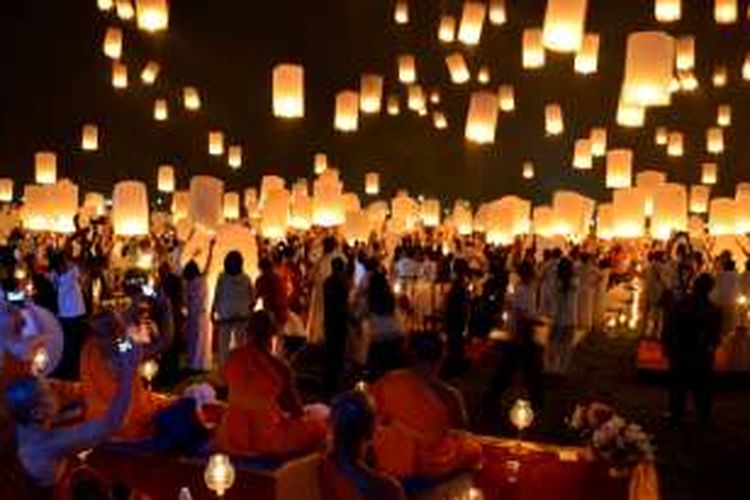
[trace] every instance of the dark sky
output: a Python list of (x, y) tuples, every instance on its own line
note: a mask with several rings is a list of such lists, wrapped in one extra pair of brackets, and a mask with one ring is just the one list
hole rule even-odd
[[(413, 193), (481, 200), (512, 192), (546, 202), (554, 189), (573, 188), (603, 198), (604, 160), (596, 160), (594, 171), (580, 172), (571, 169), (573, 141), (587, 135), (591, 126), (608, 125), (611, 147), (634, 147), (637, 168), (664, 168), (673, 180), (698, 182), (700, 162), (709, 160), (705, 152), (705, 129), (714, 123), (717, 105), (726, 102), (734, 107), (733, 127), (725, 132), (727, 151), (720, 159), (720, 193), (731, 193), (737, 180), (750, 180), (750, 149), (744, 142), (749, 123), (750, 83), (740, 80), (742, 61), (750, 46), (746, 0), (740, 0), (741, 22), (721, 29), (713, 23), (711, 0), (683, 0), (683, 20), (667, 29), (653, 21), (653, 0), (590, 0), (586, 30), (602, 34), (598, 75), (583, 77), (573, 72), (573, 55), (547, 54), (547, 66), (539, 72), (521, 71), (520, 40), (523, 28), (542, 26), (545, 0), (508, 0), (509, 22), (500, 28), (486, 24), (480, 48), (442, 47), (435, 36), (441, 12), (460, 16), (460, 1), (410, 0), (412, 23), (397, 27), (392, 20), (393, 0), (173, 0), (168, 34), (150, 38), (126, 24), (124, 60), (130, 67), (130, 89), (116, 93), (110, 85), (110, 63), (100, 51), (105, 27), (122, 24), (115, 16), (98, 13), (95, 0), (39, 0), (5, 2), (0, 22), (0, 60), (2, 64), (0, 120), (0, 176), (12, 176), (27, 183), (33, 176), (33, 152), (49, 148), (59, 152), (59, 171), (89, 189), (109, 190), (114, 181), (131, 176), (154, 183), (157, 164), (169, 161), (177, 165), (182, 187), (191, 175), (209, 173), (223, 177), (234, 190), (257, 182), (263, 173), (282, 173), (289, 180), (311, 174), (313, 153), (323, 150), (340, 169), (350, 189), (361, 191), (364, 171), (379, 170), (386, 188), (407, 187)], [(613, 125), (623, 66), (625, 39), (630, 31), (664, 28), (674, 34), (697, 34), (697, 75), (702, 85), (695, 94), (676, 96), (672, 107), (650, 111), (644, 129), (626, 130)], [(429, 88), (440, 86), (451, 129), (442, 133), (434, 129), (430, 119), (403, 112), (400, 117), (365, 117), (356, 135), (335, 134), (332, 127), (334, 93), (345, 88), (356, 89), (362, 71), (385, 74), (387, 92), (406, 90), (396, 82), (396, 54), (415, 53), (421, 82)], [(451, 86), (443, 59), (448, 50), (463, 49), (474, 72), (482, 62), (491, 65), (494, 87), (502, 81), (516, 85), (516, 112), (501, 115), (495, 146), (469, 146), (463, 138), (468, 92), (479, 85)], [(271, 116), (271, 69), (276, 62), (302, 62), (306, 71), (306, 116), (302, 121), (284, 122)], [(241, 170), (232, 173), (223, 159), (213, 159), (207, 155), (207, 130), (213, 126), (225, 130), (231, 142), (243, 144), (247, 161)], [(680, 129), (686, 133), (686, 155), (681, 159), (668, 159), (665, 150), (653, 146), (653, 130), (658, 124)], [(560, 101), (565, 115), (565, 135), (557, 138), (544, 138), (544, 104)], [(101, 151), (90, 155), (78, 151), (80, 126), (88, 121), (100, 124)], [(182, 85), (197, 85), (205, 106), (197, 116), (188, 116), (180, 106)], [(164, 66), (157, 86), (141, 87), (138, 76), (143, 63), (152, 57)], [(164, 96), (170, 99), (170, 120), (164, 124), (152, 121), (153, 99)], [(724, 89), (713, 89), (709, 80), (716, 63), (728, 65), (731, 83)], [(521, 161), (534, 160), (538, 178), (530, 182), (521, 180)]]

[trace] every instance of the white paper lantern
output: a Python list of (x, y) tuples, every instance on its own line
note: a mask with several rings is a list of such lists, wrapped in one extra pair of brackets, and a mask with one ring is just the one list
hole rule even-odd
[(113, 61), (112, 66), (112, 82), (113, 88), (118, 89), (124, 89), (128, 87), (128, 71), (126, 65), (117, 61)]
[(438, 35), (438, 39), (442, 42), (447, 43), (451, 43), (455, 41), (456, 21), (455, 17), (448, 15), (443, 15), (441, 19), (439, 26)]
[(644, 235), (645, 227), (645, 197), (643, 191), (637, 188), (628, 188), (624, 189), (618, 189), (613, 192), (614, 231), (615, 237), (624, 238), (638, 238)]
[(507, 13), (506, 9), (505, 0), (489, 0), (489, 22), (494, 25), (499, 26), (504, 25), (507, 21)]
[(316, 153), (314, 156), (314, 171), (315, 175), (319, 175), (326, 171), (328, 167), (328, 159), (326, 154), (322, 153)]
[(355, 91), (349, 91), (345, 90), (336, 94), (335, 103), (334, 129), (343, 132), (356, 132), (358, 127), (359, 94)]
[(169, 23), (169, 9), (168, 0), (136, 0), (137, 26), (142, 30), (152, 33), (167, 30)]
[(413, 55), (405, 54), (398, 57), (398, 70), (399, 80), (401, 83), (408, 84), (415, 83), (417, 80), (416, 61)]
[(263, 237), (275, 240), (284, 238), (289, 225), (289, 215), (290, 197), (289, 192), (285, 189), (276, 189), (269, 192), (262, 206), (260, 230)]
[(707, 185), (712, 185), (716, 184), (718, 175), (718, 165), (715, 163), (708, 162), (701, 165), (701, 183)]
[(389, 95), (387, 99), (387, 112), (389, 116), (396, 116), (400, 114), (400, 106), (399, 97), (396, 95)]
[(686, 190), (684, 186), (679, 184), (668, 183), (660, 186), (655, 190), (653, 204), (654, 208), (651, 223), (651, 236), (658, 239), (665, 240), (669, 238), (673, 233), (678, 232), (686, 231), (688, 226), (688, 202)]
[(545, 52), (543, 42), (542, 29), (524, 29), (522, 37), (522, 67), (525, 69), (535, 69), (542, 68), (545, 64)]
[(37, 184), (50, 185), (57, 183), (57, 157), (55, 153), (51, 152), (39, 152), (35, 154), (35, 180)]
[[(712, 78), (712, 82), (715, 87), (720, 88), (726, 86), (728, 79), (728, 74), (726, 66), (720, 65), (714, 69), (714, 72)], [(743, 68), (743, 75), (744, 73), (744, 66)]]
[(367, 195), (374, 196), (379, 194), (380, 190), (380, 178), (378, 172), (370, 172), (365, 175), (365, 192)]
[(712, 236), (732, 235), (736, 234), (736, 203), (734, 199), (728, 198), (716, 198), (710, 201), (709, 210), (709, 231)]
[(732, 24), (738, 21), (738, 5), (737, 0), (714, 0), (714, 17), (717, 24)]
[(627, 42), (625, 74), (623, 84), (621, 98), (625, 104), (634, 105), (645, 107), (652, 106), (665, 106), (671, 103), (670, 85), (672, 80), (675, 63), (675, 46), (674, 39), (666, 33), (660, 32), (639, 32), (628, 35)]
[(172, 198), (171, 210), (173, 223), (176, 224), (182, 220), (187, 220), (190, 213), (190, 193), (187, 191), (177, 191), (173, 193)]
[(159, 98), (155, 100), (154, 105), (154, 109), (153, 114), (154, 120), (159, 121), (167, 121), (169, 113), (168, 110), (168, 104), (166, 99)]
[(655, 144), (662, 146), (666, 146), (668, 143), (668, 128), (661, 126), (656, 128), (655, 133)]
[(131, 1), (132, 0), (116, 0), (116, 11), (117, 15), (121, 20), (128, 21), (133, 19), (135, 15), (135, 10)]
[(304, 69), (302, 65), (292, 64), (278, 64), (273, 69), (272, 75), (273, 91), (273, 112), (274, 116), (282, 118), (302, 118), (304, 115)]
[(552, 234), (563, 236), (574, 241), (580, 241), (587, 237), (590, 231), (591, 223), (594, 213), (595, 203), (591, 200), (575, 192), (562, 190), (553, 192), (553, 201), (552, 205), (553, 215)]
[(394, 9), (394, 21), (398, 24), (407, 24), (409, 21), (409, 8), (407, 0), (397, 0)]
[(587, 75), (596, 73), (598, 70), (598, 63), (600, 40), (600, 36), (597, 34), (589, 33), (584, 36), (579, 50), (576, 54), (574, 61), (574, 68), (577, 73)]
[(229, 145), (227, 152), (227, 158), (228, 166), (233, 169), (237, 169), (241, 167), (243, 163), (243, 153), (242, 146), (238, 145)]
[(606, 165), (606, 187), (615, 189), (630, 188), (632, 184), (632, 172), (633, 152), (629, 149), (614, 149), (607, 152)]
[(605, 204), (599, 204), (597, 207), (597, 220), (596, 233), (597, 237), (604, 240), (615, 238), (614, 206), (610, 203)]
[(86, 124), (82, 126), (81, 149), (84, 151), (97, 151), (99, 148), (99, 136), (98, 129), (97, 125), (93, 124)]
[(114, 6), (114, 0), (97, 0), (97, 6), (100, 11), (105, 12), (110, 11)]
[(682, 36), (676, 39), (676, 69), (682, 71), (688, 71), (693, 69), (695, 65), (695, 36)]
[(223, 222), (223, 214), (222, 210), (224, 183), (219, 179), (209, 176), (193, 176), (190, 181), (190, 187), (189, 191), (190, 201), (190, 219), (192, 223), (206, 231), (212, 232), (217, 230)]
[(456, 84), (464, 84), (470, 80), (470, 73), (463, 54), (459, 52), (455, 52), (448, 55), (445, 60), (450, 74), (451, 81)]
[(170, 193), (174, 192), (175, 188), (175, 174), (174, 167), (170, 165), (162, 165), (158, 167), (157, 176), (157, 185), (158, 191), (166, 193)]
[(708, 212), (708, 207), (710, 198), (711, 186), (697, 184), (691, 186), (690, 192), (689, 209), (692, 214), (704, 214)]
[(639, 128), (643, 126), (645, 122), (645, 108), (638, 105), (628, 104), (622, 101), (620, 101), (617, 108), (616, 121), (619, 126), (630, 128)]
[(116, 27), (108, 27), (105, 33), (103, 47), (104, 55), (113, 60), (118, 60), (122, 57), (123, 41), (123, 33), (121, 29)]
[(582, 43), (587, 9), (587, 0), (548, 0), (544, 21), (543, 38), (545, 48), (558, 52), (577, 52), (580, 48)]
[(545, 130), (547, 135), (554, 136), (562, 134), (564, 130), (564, 125), (562, 109), (560, 105), (555, 103), (545, 105)]
[(656, 190), (662, 185), (666, 183), (666, 176), (663, 172), (652, 170), (646, 170), (636, 174), (636, 186), (643, 191), (646, 199), (645, 204), (645, 214), (650, 217), (653, 213), (653, 201)]
[(499, 85), (498, 92), (499, 103), (500, 109), (504, 112), (510, 112), (514, 111), (515, 107), (515, 99), (514, 86), (507, 84)]
[(493, 92), (482, 91), (472, 93), (469, 106), (465, 131), (465, 138), (470, 141), (479, 144), (494, 144), (498, 115), (498, 103), (497, 94)]
[(417, 112), (421, 114), (424, 111), (426, 111), (426, 99), (425, 94), (420, 84), (411, 84), (407, 86), (407, 105), (410, 110)]
[(214, 156), (223, 156), (225, 149), (225, 145), (224, 134), (223, 132), (214, 130), (215, 131), (209, 131), (208, 136), (208, 147), (209, 155)]
[(478, 45), (480, 40), (486, 15), (486, 6), (484, 2), (470, 0), (466, 0), (463, 5), (462, 15), (457, 37), (460, 42), (471, 46)]
[(199, 92), (197, 88), (191, 86), (183, 87), (183, 104), (185, 109), (189, 111), (198, 111), (201, 107), (201, 100)]
[(383, 84), (384, 80), (382, 76), (375, 74), (365, 74), (361, 76), (360, 85), (360, 109), (362, 113), (371, 114), (375, 114), (380, 113), (382, 105)]
[(724, 152), (724, 138), (723, 129), (720, 127), (711, 127), (707, 129), (706, 136), (706, 144), (707, 152), (711, 154), (720, 154)]
[(149, 61), (144, 67), (141, 73), (141, 80), (143, 84), (148, 86), (153, 85), (156, 81), (160, 73), (161, 67), (157, 62), (153, 61)]
[(441, 219), (440, 200), (429, 198), (424, 200), (423, 200), (420, 206), (420, 218), (423, 226), (429, 228), (434, 228), (440, 226)]
[(490, 71), (489, 67), (483, 64), (479, 69), (477, 73), (477, 81), (481, 84), (485, 85), (489, 83), (491, 78)]
[(750, 186), (746, 183), (739, 183), (737, 186), (737, 191), (735, 197), (735, 215), (736, 213), (735, 228), (737, 234), (746, 234), (750, 233)]
[(114, 185), (112, 212), (112, 219), (115, 235), (128, 236), (144, 236), (149, 234), (149, 213), (148, 192), (145, 184), (139, 181), (121, 181)]
[(683, 134), (679, 132), (671, 132), (668, 134), (667, 151), (668, 156), (673, 157), (682, 157), (684, 153), (684, 147)]
[(258, 193), (256, 188), (247, 188), (244, 192), (243, 201), (246, 212), (249, 218), (254, 219), (258, 219), (260, 216), (260, 209), (258, 197)]
[(13, 192), (14, 182), (12, 178), (0, 178), (0, 202), (11, 202), (13, 199)]
[(731, 125), (732, 121), (732, 109), (730, 105), (725, 104), (723, 105), (719, 105), (717, 109), (717, 125), (723, 127), (727, 127)]
[(345, 216), (345, 221), (342, 230), (342, 234), (349, 245), (354, 245), (358, 243), (365, 243), (368, 241), (370, 234), (370, 222), (366, 213), (362, 211), (348, 211)]
[(435, 128), (439, 130), (443, 130), (447, 128), (448, 124), (447, 119), (444, 113), (440, 111), (434, 111), (433, 114), (433, 124)]
[(106, 213), (105, 198), (101, 193), (95, 192), (89, 192), (85, 194), (82, 208), (89, 213), (91, 217), (103, 217)]
[(591, 152), (592, 156), (597, 157), (601, 157), (607, 155), (607, 129), (603, 127), (595, 127), (591, 129), (589, 138), (591, 142)]
[(313, 207), (312, 200), (308, 193), (307, 182), (303, 180), (294, 185), (292, 190), (291, 201), (289, 224), (291, 228), (302, 231), (307, 231), (312, 227)]
[(573, 169), (588, 170), (592, 168), (591, 142), (589, 139), (579, 139), (575, 141), (574, 150), (573, 165)]
[(240, 198), (239, 193), (235, 192), (228, 192), (224, 194), (223, 201), (223, 215), (225, 219), (230, 220), (236, 220), (240, 218)]
[(522, 165), (522, 178), (529, 180), (535, 178), (535, 170), (533, 162), (529, 161), (525, 161)]
[(332, 227), (340, 225), (345, 221), (345, 213), (342, 194), (343, 186), (339, 178), (338, 170), (329, 168), (321, 174), (315, 181), (313, 187), (313, 223), (318, 226), (327, 227)]
[(681, 4), (682, 0), (655, 0), (654, 4), (655, 10), (655, 17), (659, 22), (666, 23), (674, 22), (680, 20), (681, 16)]

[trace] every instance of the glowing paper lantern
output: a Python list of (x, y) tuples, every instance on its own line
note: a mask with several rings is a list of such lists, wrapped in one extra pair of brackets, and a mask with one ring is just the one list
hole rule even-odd
[(470, 0), (466, 0), (463, 6), (462, 15), (457, 37), (459, 41), (467, 45), (477, 45), (480, 41), (486, 14), (486, 6), (484, 2)]
[(750, 233), (750, 186), (745, 183), (740, 183), (737, 187), (738, 189), (735, 198), (735, 208), (736, 212), (735, 229), (738, 234), (745, 234)]
[(617, 124), (624, 127), (633, 128), (638, 128), (643, 126), (645, 122), (645, 108), (638, 105), (628, 104), (620, 101), (617, 108), (616, 120)]
[(361, 76), (360, 85), (360, 110), (364, 113), (373, 114), (380, 113), (382, 105), (383, 86), (384, 80), (382, 76), (374, 74), (365, 74)]
[(224, 141), (224, 133), (220, 131), (210, 131), (208, 134), (208, 145), (209, 155), (214, 156), (223, 156), (225, 148)]
[(182, 220), (187, 220), (190, 212), (190, 195), (188, 191), (177, 191), (173, 193), (172, 198), (171, 210), (173, 223), (176, 223)]
[(242, 146), (238, 145), (229, 145), (227, 153), (227, 160), (229, 167), (233, 169), (237, 169), (241, 167), (243, 162), (243, 155)]
[(660, 32), (639, 32), (628, 35), (627, 44), (625, 74), (621, 96), (622, 101), (626, 104), (645, 107), (652, 106), (665, 106), (671, 103), (670, 85), (672, 80), (675, 56), (675, 46), (674, 39), (666, 33)]
[(480, 91), (472, 93), (468, 111), (465, 134), (467, 140), (480, 144), (494, 144), (498, 115), (498, 101), (496, 93), (485, 91)]
[(684, 150), (683, 138), (683, 134), (679, 132), (670, 132), (668, 135), (667, 152), (668, 156), (675, 157), (679, 157), (683, 156)]
[(116, 27), (109, 27), (105, 33), (103, 48), (104, 55), (113, 60), (118, 60), (122, 57), (123, 39), (123, 33), (121, 29)]
[(452, 221), (459, 235), (465, 236), (470, 234), (474, 231), (472, 210), (470, 204), (464, 200), (457, 200), (454, 204), (452, 215)]
[(97, 6), (100, 11), (105, 12), (110, 11), (114, 6), (114, 0), (97, 0)]
[(433, 114), (433, 124), (435, 128), (439, 130), (443, 130), (447, 128), (448, 124), (447, 119), (444, 113), (440, 111), (434, 111)]
[(504, 112), (512, 112), (515, 108), (515, 102), (514, 87), (508, 84), (504, 84), (499, 86), (498, 91), (499, 103), (500, 109)]
[(407, 24), (409, 21), (409, 8), (407, 0), (397, 0), (394, 9), (394, 21), (398, 24)]
[(328, 169), (328, 162), (327, 155), (323, 153), (316, 153), (314, 156), (314, 172), (316, 175), (320, 175)]
[(451, 43), (455, 41), (456, 20), (454, 16), (444, 15), (441, 19), (439, 26), (438, 35), (438, 39), (443, 42), (447, 43)]
[(273, 239), (281, 239), (285, 237), (289, 222), (289, 216), (290, 194), (286, 189), (275, 189), (269, 192), (261, 207), (261, 220), (260, 229), (263, 237)]
[(706, 142), (707, 152), (711, 154), (719, 154), (723, 153), (724, 149), (724, 140), (723, 129), (719, 127), (711, 127), (707, 129), (706, 136)]
[(691, 213), (698, 214), (704, 214), (708, 212), (708, 208), (710, 196), (711, 187), (706, 185), (692, 185), (690, 191), (689, 209)]
[(552, 237), (555, 233), (555, 215), (551, 206), (536, 206), (532, 212), (532, 230), (533, 234), (544, 237)]
[(112, 68), (112, 84), (115, 89), (124, 89), (128, 87), (128, 73), (126, 65), (117, 61), (113, 61)]
[(725, 105), (719, 105), (717, 111), (717, 125), (723, 127), (727, 127), (731, 125), (732, 119), (732, 109), (730, 105), (723, 104)]
[(695, 91), (699, 87), (699, 83), (695, 75), (692, 71), (679, 71), (678, 76), (679, 86), (682, 91), (687, 92), (691, 92)]
[(505, 24), (507, 21), (507, 13), (505, 4), (505, 0), (490, 0), (489, 5), (489, 20), (491, 24), (498, 26)]
[(116, 12), (118, 17), (123, 20), (127, 21), (133, 19), (135, 15), (135, 11), (131, 0), (116, 0)]
[[(714, 72), (712, 78), (713, 85), (718, 88), (726, 86), (728, 78), (728, 74), (726, 66), (720, 65), (714, 69)], [(743, 68), (743, 74), (744, 72), (744, 66)]]
[(235, 192), (228, 192), (224, 194), (223, 201), (223, 215), (225, 219), (230, 220), (235, 220), (240, 218), (240, 198), (239, 193)]
[(666, 146), (668, 142), (668, 129), (665, 127), (657, 127), (655, 134), (655, 142), (657, 145)]
[(149, 234), (149, 209), (147, 189), (145, 184), (139, 181), (122, 181), (115, 184), (112, 199), (112, 219), (115, 235), (128, 236), (143, 236)]
[(429, 199), (429, 198), (422, 201), (419, 209), (421, 222), (424, 227), (433, 228), (439, 226), (441, 217), (440, 205), (440, 201), (436, 199)]
[(748, 54), (745, 59), (742, 68), (742, 76), (743, 80), (750, 81), (750, 54)]
[(99, 146), (99, 138), (98, 129), (97, 125), (91, 124), (85, 124), (82, 128), (81, 149), (85, 151), (94, 151), (98, 150)]
[(174, 192), (175, 188), (175, 174), (174, 167), (170, 165), (162, 165), (158, 167), (157, 176), (157, 187), (158, 191), (166, 193), (170, 193)]
[(548, 0), (545, 16), (543, 32), (543, 39), (545, 48), (558, 52), (575, 52), (579, 50), (582, 43), (585, 24), (587, 5), (587, 0)]
[(137, 26), (142, 30), (152, 33), (167, 30), (169, 23), (169, 9), (168, 0), (136, 0)]
[(682, 36), (676, 39), (676, 69), (682, 71), (692, 70), (695, 65), (695, 36)]
[(105, 200), (104, 196), (100, 193), (94, 192), (88, 192), (84, 197), (84, 201), (82, 206), (84, 210), (88, 212), (92, 217), (101, 217), (105, 215), (106, 211), (105, 204)]
[(272, 76), (273, 90), (273, 110), (274, 116), (282, 118), (300, 118), (304, 116), (304, 69), (301, 65), (291, 64), (279, 64), (273, 68)]
[(750, 183), (745, 182), (741, 182), (736, 184), (735, 191), (735, 198), (738, 200), (748, 198), (750, 198)]
[(657, 21), (664, 23), (669, 23), (677, 21), (681, 18), (681, 4), (682, 0), (655, 0), (654, 6), (655, 17)]
[(57, 157), (55, 153), (51, 152), (39, 152), (35, 154), (35, 180), (37, 184), (46, 185), (51, 185), (57, 183)]
[(709, 231), (712, 236), (733, 235), (736, 233), (736, 222), (737, 216), (735, 200), (730, 198), (716, 198), (710, 201), (709, 210)]
[(370, 234), (370, 222), (366, 213), (362, 211), (347, 211), (343, 228), (342, 229), (342, 233), (348, 244), (353, 245), (357, 243), (365, 243), (368, 241)]
[(615, 189), (630, 188), (632, 184), (632, 172), (633, 152), (629, 149), (615, 149), (607, 152), (606, 167), (606, 187)]
[(577, 73), (586, 75), (596, 73), (598, 70), (598, 58), (600, 42), (600, 36), (597, 34), (586, 34), (583, 38), (580, 49), (578, 51), (575, 56), (574, 63), (574, 68)]
[(654, 208), (651, 223), (651, 236), (658, 239), (665, 240), (669, 238), (674, 232), (686, 231), (688, 226), (688, 201), (685, 187), (679, 184), (669, 183), (660, 186), (655, 190), (653, 204)]
[(13, 191), (14, 183), (13, 179), (9, 178), (0, 178), (0, 202), (11, 202), (13, 199)]
[(595, 127), (591, 129), (589, 140), (591, 141), (591, 152), (592, 156), (597, 157), (601, 157), (607, 155), (607, 129), (603, 127)]
[(190, 220), (194, 225), (198, 226), (207, 231), (213, 232), (222, 224), (223, 220), (223, 210), (222, 212), (224, 184), (221, 180), (210, 176), (195, 176), (190, 179), (189, 199), (190, 197), (189, 210), (189, 216)]
[(153, 61), (149, 61), (144, 67), (141, 73), (141, 81), (146, 85), (153, 85), (158, 77), (160, 70), (160, 66), (157, 62)]
[(463, 54), (459, 52), (455, 52), (446, 56), (446, 64), (448, 68), (452, 82), (456, 84), (464, 84), (470, 80), (470, 73)]
[(645, 225), (645, 215), (644, 211), (645, 203), (645, 197), (642, 190), (636, 188), (617, 189), (613, 193), (614, 233), (616, 237), (625, 238), (637, 238), (643, 236)]
[(417, 78), (416, 65), (415, 59), (413, 55), (406, 54), (398, 56), (398, 73), (400, 83), (409, 84), (416, 82)]
[(166, 121), (168, 118), (168, 104), (166, 99), (155, 99), (153, 116), (156, 121)]
[(342, 192), (343, 186), (339, 178), (338, 171), (329, 168), (321, 174), (315, 181), (313, 185), (313, 223), (318, 226), (327, 227), (331, 227), (339, 225), (343, 223), (345, 219), (345, 215)]
[(601, 204), (597, 206), (597, 220), (596, 235), (601, 239), (607, 240), (613, 238), (615, 234), (614, 213), (614, 208), (612, 204)]
[(658, 187), (666, 183), (666, 176), (663, 172), (651, 170), (647, 170), (641, 172), (636, 175), (636, 186), (644, 192), (646, 201), (645, 202), (645, 214), (650, 217), (653, 213), (653, 201), (655, 193)]
[(396, 116), (400, 114), (400, 108), (399, 97), (396, 95), (389, 95), (387, 99), (387, 112), (389, 116)]
[(183, 88), (183, 104), (185, 109), (191, 111), (198, 111), (201, 107), (201, 102), (200, 95), (197, 88), (189, 86)]
[(480, 207), (475, 218), (475, 226), (479, 224), (480, 218), (484, 227), (487, 243), (494, 245), (507, 245), (513, 242), (516, 237), (529, 232), (531, 225), (531, 208), (530, 203), (516, 196), (506, 196)]
[(490, 71), (488, 66), (484, 65), (482, 66), (481, 66), (477, 74), (477, 81), (482, 84), (486, 84), (490, 82)]
[(703, 163), (701, 167), (701, 183), (707, 185), (712, 185), (716, 184), (717, 180), (718, 172), (718, 165), (715, 163)]
[(737, 0), (714, 0), (714, 17), (717, 24), (732, 24), (738, 21), (738, 7)]
[(356, 132), (358, 127), (359, 94), (355, 91), (349, 91), (345, 90), (336, 94), (335, 103), (334, 129), (343, 132)]
[(560, 105), (554, 103), (545, 105), (545, 130), (547, 135), (553, 136), (562, 134), (564, 130), (564, 124), (562, 110)]
[(588, 139), (578, 139), (575, 143), (574, 149), (573, 168), (584, 170), (592, 169), (591, 141)]
[(312, 219), (313, 209), (312, 200), (309, 196), (308, 192), (308, 188), (306, 180), (302, 180), (294, 184), (292, 189), (289, 225), (294, 229), (304, 231), (309, 230), (312, 226)]
[(420, 113), (424, 110), (426, 110), (426, 100), (424, 92), (421, 85), (416, 84), (412, 84), (407, 87), (407, 105), (410, 110), (415, 111)]
[(275, 175), (264, 175), (261, 180), (260, 191), (260, 196), (259, 203), (262, 208), (265, 204), (267, 199), (273, 191), (281, 191), (286, 190), (286, 182), (282, 177)]
[(552, 207), (553, 213), (552, 234), (564, 236), (575, 241), (580, 241), (586, 237), (589, 233), (595, 205), (593, 201), (575, 192), (569, 191), (555, 191), (553, 195), (553, 200)]
[(373, 196), (379, 194), (380, 190), (380, 181), (379, 174), (375, 172), (370, 172), (365, 175), (365, 194)]
[(258, 194), (256, 188), (249, 188), (244, 191), (243, 198), (245, 209), (249, 218), (256, 219), (260, 217), (259, 206)]
[(522, 37), (522, 67), (525, 69), (537, 69), (543, 67), (545, 63), (545, 54), (543, 42), (542, 29), (524, 29)]
[(535, 175), (535, 170), (534, 165), (533, 163), (529, 161), (525, 161), (522, 165), (522, 177), (525, 179), (530, 180), (528, 179), (533, 179)]
[(440, 92), (438, 89), (434, 89), (430, 94), (430, 95), (429, 99), (431, 103), (436, 105), (441, 103), (441, 97)]

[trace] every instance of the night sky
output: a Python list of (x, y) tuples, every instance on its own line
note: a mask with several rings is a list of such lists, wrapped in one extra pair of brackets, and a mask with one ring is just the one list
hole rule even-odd
[[(715, 124), (717, 104), (727, 103), (733, 106), (733, 126), (725, 131), (726, 153), (717, 159), (720, 165), (718, 194), (732, 194), (736, 182), (750, 179), (750, 148), (746, 143), (750, 82), (741, 81), (741, 64), (750, 47), (750, 22), (746, 18), (747, 1), (740, 0), (740, 23), (722, 28), (713, 22), (713, 0), (683, 0), (683, 20), (673, 25), (659, 25), (653, 18), (653, 0), (589, 0), (587, 31), (602, 34), (598, 74), (585, 77), (573, 72), (573, 56), (547, 52), (547, 65), (540, 71), (522, 71), (520, 43), (523, 28), (543, 26), (545, 0), (506, 0), (509, 22), (500, 28), (486, 23), (480, 47), (469, 49), (459, 44), (444, 46), (436, 38), (439, 16), (446, 11), (460, 18), (461, 1), (410, 0), (411, 24), (400, 27), (393, 22), (393, 0), (172, 0), (169, 33), (153, 36), (138, 31), (134, 25), (98, 11), (95, 0), (5, 1), (0, 28), (2, 72), (0, 118), (0, 176), (13, 176), (19, 183), (33, 180), (33, 152), (47, 148), (59, 152), (59, 177), (70, 176), (85, 190), (109, 191), (116, 180), (138, 177), (154, 186), (158, 163), (176, 164), (181, 189), (192, 175), (209, 173), (226, 179), (230, 190), (256, 184), (264, 173), (280, 173), (290, 181), (312, 173), (313, 153), (328, 152), (330, 162), (340, 169), (349, 189), (362, 192), (364, 172), (378, 170), (387, 191), (406, 186), (411, 193), (479, 201), (513, 193), (546, 203), (554, 189), (571, 188), (602, 199), (608, 195), (604, 187), (604, 159), (595, 159), (594, 171), (574, 171), (571, 166), (574, 140), (588, 135), (591, 126), (608, 126), (610, 147), (634, 147), (637, 168), (663, 168), (674, 181), (693, 183), (700, 180), (700, 162), (712, 160), (705, 152), (705, 129)], [(695, 93), (675, 96), (672, 107), (650, 110), (643, 129), (621, 129), (614, 122), (628, 32), (653, 29), (697, 36), (696, 74), (702, 85)], [(481, 63), (491, 65), (493, 89), (501, 82), (516, 85), (516, 112), (501, 115), (495, 145), (484, 147), (469, 145), (463, 137), (469, 93), (480, 84), (451, 85), (443, 57), (456, 48), (465, 53), (474, 74)], [(334, 93), (344, 89), (357, 89), (363, 71), (386, 75), (385, 93), (402, 93), (402, 115), (360, 116), (360, 131), (352, 135), (333, 131)], [(405, 111), (405, 88), (396, 81), (396, 55), (415, 53), (420, 82), (428, 89), (440, 87), (450, 127), (446, 132), (433, 129), (431, 118)], [(271, 68), (278, 62), (303, 63), (306, 75), (306, 116), (303, 120), (283, 121), (271, 115)], [(111, 62), (100, 51), (104, 32), (109, 25), (125, 25), (124, 61), (129, 65), (130, 87), (122, 92), (111, 88)], [(207, 152), (207, 132), (211, 127), (225, 130), (229, 142), (244, 146), (245, 164), (236, 172), (226, 167), (226, 158), (211, 158)], [(666, 149), (653, 145), (654, 128), (660, 124), (686, 133), (684, 158), (667, 158)], [(551, 138), (544, 137), (544, 106), (551, 101), (563, 104), (565, 135)], [(100, 125), (100, 152), (83, 154), (79, 149), (81, 124), (88, 122)], [(204, 107), (197, 115), (187, 114), (181, 106), (182, 86), (195, 84), (201, 92)], [(159, 61), (163, 70), (154, 88), (140, 84), (140, 70), (149, 58)], [(163, 123), (152, 120), (153, 102), (156, 97), (169, 98), (170, 120)], [(729, 68), (729, 85), (721, 90), (711, 87), (711, 73), (719, 62)], [(533, 160), (538, 174), (535, 181), (521, 179), (521, 162)]]

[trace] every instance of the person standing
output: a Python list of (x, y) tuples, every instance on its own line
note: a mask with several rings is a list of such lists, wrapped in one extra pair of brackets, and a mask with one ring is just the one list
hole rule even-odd
[(212, 311), (212, 317), (216, 325), (219, 349), (219, 360), (220, 366), (224, 366), (232, 346), (244, 345), (246, 326), (254, 304), (254, 295), (252, 282), (250, 278), (244, 271), (244, 261), (242, 255), (237, 251), (230, 251), (224, 259), (224, 271), (219, 275), (214, 296)]
[(84, 298), (80, 282), (81, 274), (78, 268), (68, 257), (65, 252), (55, 254), (51, 259), (52, 282), (56, 292), (57, 300), (57, 315), (61, 323), (64, 335), (63, 356), (55, 372), (56, 377), (68, 380), (77, 380), (79, 376), (79, 364), (81, 349), (83, 345), (86, 326), (86, 310)]
[(341, 373), (343, 369), (349, 320), (349, 309), (348, 305), (349, 291), (349, 282), (346, 274), (344, 261), (340, 258), (334, 258), (331, 262), (331, 275), (325, 280), (323, 290), (324, 313), (323, 317), (325, 346), (325, 390), (331, 395), (337, 392)]
[(210, 264), (214, 246), (213, 240), (209, 248), (209, 253), (206, 263), (206, 267), (202, 272), (195, 260), (190, 260), (184, 267), (182, 275), (185, 282), (187, 314), (185, 320), (185, 337), (187, 348), (188, 368), (193, 371), (210, 371), (212, 358), (211, 326), (209, 310), (209, 298), (207, 274), (207, 269)]
[(548, 346), (547, 365), (551, 372), (563, 374), (567, 372), (571, 361), (577, 315), (577, 305), (578, 287), (572, 261), (566, 257), (562, 257), (558, 263), (556, 273), (556, 286), (553, 304), (553, 320), (552, 335)]
[(446, 374), (451, 375), (458, 374), (466, 368), (467, 362), (465, 356), (465, 349), (464, 342), (468, 327), (469, 321), (471, 301), (471, 293), (469, 289), (469, 268), (467, 262), (460, 258), (455, 261), (453, 269), (454, 277), (445, 300), (444, 321), (447, 339), (447, 357), (445, 365)]

